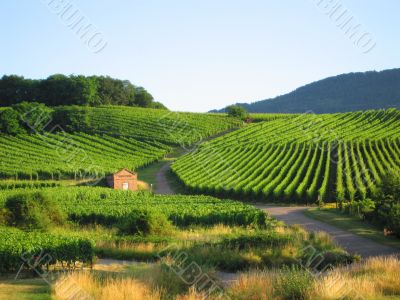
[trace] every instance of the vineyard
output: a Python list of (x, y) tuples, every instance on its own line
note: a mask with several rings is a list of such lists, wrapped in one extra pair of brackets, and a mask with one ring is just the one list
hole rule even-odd
[[(176, 145), (185, 146), (190, 145), (212, 135), (231, 128), (239, 126), (241, 122), (222, 114), (214, 114), (176, 113), (163, 110), (108, 106), (95, 108), (73, 106), (51, 109), (46, 121), (28, 120), (31, 134), (24, 134), (12, 135), (0, 134), (0, 178), (18, 180), (22, 179), (37, 180), (83, 179), (98, 178), (123, 168), (135, 170), (164, 157)], [(36, 128), (35, 124), (48, 124), (44, 127)]]
[(154, 142), (143, 142), (129, 138), (115, 138), (107, 136), (98, 136), (79, 133), (75, 134), (45, 134), (9, 136), (0, 135), (0, 178), (27, 179), (54, 179), (58, 180), (63, 178), (80, 179), (91, 177), (100, 177), (108, 173), (124, 168), (136, 169), (162, 157), (170, 150), (169, 146)]
[(203, 144), (198, 150), (183, 157), (173, 164), (173, 170), (181, 180), (190, 190), (201, 193), (221, 194), (227, 196), (249, 197), (249, 199), (261, 199), (265, 200), (311, 202), (319, 198), (326, 201), (341, 200), (365, 199), (373, 193), (387, 169), (400, 169), (400, 111), (393, 109), (385, 110), (326, 115), (298, 115), (288, 118), (281, 118), (251, 125)]
[[(175, 225), (179, 226), (196, 225), (211, 225), (220, 224), (246, 226), (250, 225), (265, 226), (267, 221), (267, 215), (251, 206), (235, 201), (227, 200), (223, 201), (209, 196), (193, 196), (175, 195), (171, 196), (155, 195), (148, 193), (140, 193), (121, 191), (115, 191), (107, 188), (95, 187), (54, 187), (56, 188), (42, 189), (40, 191), (56, 201), (72, 221), (85, 224), (92, 223), (107, 225), (114, 225), (135, 209), (154, 210), (166, 215)], [(0, 192), (0, 208), (4, 206), (6, 199), (12, 195), (34, 191), (34, 189), (27, 190), (9, 190)]]
[[(223, 131), (241, 125), (240, 121), (222, 114), (208, 114), (171, 112), (162, 110), (124, 107), (109, 106), (95, 108), (83, 107), (63, 107), (57, 109), (58, 113), (62, 115), (64, 119), (73, 120), (64, 126), (73, 131), (92, 133), (98, 133), (110, 135), (125, 136), (146, 141), (156, 141), (164, 144), (173, 145), (188, 145), (199, 141), (205, 138)], [(76, 120), (77, 115), (82, 117)]]
[(0, 272), (18, 271), (21, 266), (32, 269), (33, 265), (37, 270), (44, 265), (49, 265), (57, 263), (61, 263), (73, 264), (77, 261), (92, 263), (94, 256), (94, 246), (90, 240), (77, 237), (68, 237), (53, 235), (48, 233), (34, 232), (25, 232), (15, 228), (5, 227), (0, 227), (0, 237), (1, 241), (0, 248)]

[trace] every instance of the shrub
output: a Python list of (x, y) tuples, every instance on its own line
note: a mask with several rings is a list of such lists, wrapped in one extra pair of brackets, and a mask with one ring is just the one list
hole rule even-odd
[(281, 299), (306, 299), (308, 294), (312, 287), (314, 279), (312, 275), (309, 271), (294, 266), (290, 268), (283, 268), (280, 272), (280, 276), (277, 277), (275, 283), (277, 295), (279, 295)]
[(241, 119), (241, 120), (245, 120), (249, 115), (247, 111), (242, 107), (237, 105), (233, 105), (226, 107), (226, 110), (229, 116), (230, 116)]
[(377, 196), (377, 202), (383, 204), (387, 203), (388, 204), (400, 204), (400, 175), (398, 171), (391, 169), (383, 176), (381, 181), (377, 188), (378, 192), (376, 196)]
[(92, 263), (94, 258), (94, 245), (90, 240), (78, 237), (57, 235), (35, 231), (33, 232), (26, 232), (15, 228), (5, 227), (0, 227), (0, 273), (7, 272), (15, 272), (22, 266), (31, 270), (33, 266), (37, 272), (46, 265), (51, 265), (60, 262), (64, 262), (71, 266), (78, 261), (86, 263)]
[(42, 103), (32, 102), (22, 102), (12, 106), (13, 110), (14, 110), (18, 113), (20, 122), (21, 123), (21, 127), (25, 128), (29, 132), (34, 132), (32, 133), (42, 132), (45, 128), (48, 123), (52, 118), (52, 109), (51, 109)]
[(11, 225), (27, 229), (37, 229), (44, 230), (53, 225), (62, 225), (65, 221), (65, 216), (61, 211), (55, 201), (50, 199), (40, 192), (35, 192), (31, 193), (17, 194), (6, 199), (5, 207), (9, 214), (9, 223)]
[(7, 225), (9, 223), (10, 219), (10, 213), (7, 209), (3, 208), (0, 208), (0, 226), (5, 225)]
[(119, 225), (120, 232), (124, 234), (133, 235), (167, 235), (172, 233), (173, 229), (172, 225), (165, 215), (154, 211), (148, 210), (134, 210), (124, 217), (122, 222)]
[(399, 237), (400, 237), (400, 205), (398, 204), (396, 205), (394, 205), (389, 212), (387, 218), (387, 226), (393, 233)]
[(20, 127), (19, 117), (18, 113), (14, 110), (10, 108), (8, 108), (0, 112), (0, 133), (3, 133), (13, 135), (24, 133), (24, 130)]
[(241, 250), (251, 248), (262, 248), (266, 247), (269, 248), (282, 247), (292, 243), (292, 239), (289, 235), (281, 234), (274, 232), (258, 232), (251, 234), (242, 234), (230, 237), (225, 238), (221, 241), (220, 245), (226, 248), (232, 249), (236, 249)]

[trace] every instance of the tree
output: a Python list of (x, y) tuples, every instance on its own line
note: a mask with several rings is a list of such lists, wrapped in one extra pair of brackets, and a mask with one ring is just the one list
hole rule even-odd
[(22, 102), (38, 102), (43, 103), (49, 106), (76, 105), (87, 106), (110, 105), (122, 105), (131, 106), (148, 107), (164, 109), (163, 105), (154, 102), (153, 96), (147, 90), (142, 87), (137, 87), (128, 80), (121, 80), (105, 76), (92, 76), (74, 75), (66, 76), (62, 74), (53, 74), (46, 79), (36, 80), (26, 79), (17, 75), (3, 76), (0, 80), (0, 106), (8, 106)]
[(229, 116), (230, 116), (241, 119), (241, 120), (245, 120), (249, 115), (247, 111), (242, 107), (237, 105), (231, 105), (226, 108), (226, 110)]
[(377, 202), (381, 204), (388, 204), (391, 206), (395, 204), (400, 204), (400, 174), (397, 170), (391, 169), (382, 177), (380, 185), (378, 185)]
[(0, 112), (0, 133), (3, 133), (13, 135), (19, 134), (24, 132), (25, 131), (21, 128), (19, 119), (19, 115), (16, 111), (11, 108), (8, 108)]
[(0, 106), (9, 106), (12, 104), (18, 103), (24, 101), (32, 101), (36, 97), (36, 93), (38, 81), (36, 80), (25, 79), (21, 76), (11, 75), (4, 75), (0, 80)]
[(34, 133), (38, 132), (42, 132), (52, 119), (52, 114), (53, 110), (42, 103), (32, 102), (22, 102), (11, 106), (18, 114), (18, 118), (21, 126), (30, 132)]
[(134, 104), (141, 107), (150, 107), (153, 102), (154, 98), (153, 97), (147, 90), (142, 87), (138, 87), (137, 89), (136, 87), (136, 92)]

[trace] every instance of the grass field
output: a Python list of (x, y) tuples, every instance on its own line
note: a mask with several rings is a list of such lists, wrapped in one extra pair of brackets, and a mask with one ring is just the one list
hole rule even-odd
[(0, 300), (12, 300), (16, 299), (21, 300), (48, 300), (52, 299), (51, 294), (51, 288), (42, 278), (13, 280), (14, 279), (2, 279), (0, 276)]

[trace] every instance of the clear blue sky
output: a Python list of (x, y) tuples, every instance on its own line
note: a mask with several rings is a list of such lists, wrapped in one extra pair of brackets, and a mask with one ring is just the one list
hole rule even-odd
[(250, 102), (271, 97), (288, 92), (299, 86), (328, 76), (355, 71), (378, 70), (400, 67), (400, 0), (377, 1), (367, 0), (338, 0), (361, 25), (362, 30), (370, 33), (376, 43), (376, 47), (366, 54), (349, 39), (322, 7), (317, 6), (317, 0), (278, 1), (258, 0), (152, 0), (140, 1), (106, 0), (64, 1), (73, 4), (85, 18), (98, 28), (108, 45), (99, 53), (94, 54), (47, 3), (54, 1), (51, 5), (61, 0), (9, 0), (0, 2), (0, 30), (1, 34), (0, 63), (0, 74), (16, 74), (34, 78), (44, 78), (53, 73), (109, 75), (116, 78), (129, 79), (132, 83), (144, 86), (160, 101), (172, 109), (183, 111), (207, 111), (214, 108), (220, 108), (237, 101)]

